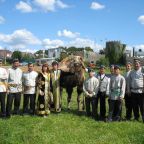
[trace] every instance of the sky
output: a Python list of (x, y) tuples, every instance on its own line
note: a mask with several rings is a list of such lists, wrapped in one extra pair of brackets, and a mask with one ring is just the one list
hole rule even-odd
[(18, 50), (29, 52), (34, 52), (40, 49), (44, 49), (53, 48), (61, 46), (70, 47), (68, 46), (84, 47), (89, 46), (95, 50), (93, 51), (98, 51), (104, 47), (105, 47), (105, 42), (114, 40), (119, 41), (127, 45), (127, 49), (131, 49), (133, 47), (144, 50), (144, 0), (0, 0), (0, 49), (6, 48), (13, 51)]

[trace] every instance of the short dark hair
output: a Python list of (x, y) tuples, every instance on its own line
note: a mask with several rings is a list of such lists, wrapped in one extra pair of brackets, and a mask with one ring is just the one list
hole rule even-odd
[(120, 66), (119, 65), (115, 65), (114, 68), (115, 69), (119, 69), (120, 71)]
[(52, 64), (52, 66), (57, 65), (58, 65), (58, 62), (57, 61), (53, 61)]
[(15, 58), (17, 59), (13, 59), (13, 63), (18, 62), (19, 62), (19, 59)]
[(34, 65), (31, 61), (30, 63), (29, 61), (28, 66), (33, 65), (34, 67)]
[(132, 63), (131, 62), (127, 62), (126, 65), (131, 65), (132, 67)]
[(105, 70), (105, 66), (104, 65), (100, 65), (99, 69), (100, 69), (104, 68)]
[(110, 68), (114, 68), (114, 64), (112, 64), (111, 63)]
[(142, 62), (138, 59), (134, 59), (134, 63), (140, 63)]
[(94, 72), (94, 70), (90, 68), (88, 71), (88, 73), (93, 72)]

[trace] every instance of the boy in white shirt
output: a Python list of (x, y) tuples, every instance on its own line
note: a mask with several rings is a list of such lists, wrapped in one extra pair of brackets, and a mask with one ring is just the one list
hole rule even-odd
[[(93, 70), (91, 68), (89, 71), (89, 76), (85, 81), (83, 85), (83, 90), (85, 95), (85, 99), (86, 111), (87, 116), (92, 116), (92, 118), (97, 119), (98, 114), (97, 111), (97, 94), (99, 86), (99, 80), (94, 76), (95, 74)], [(92, 107), (92, 113), (91, 110), (90, 111), (91, 108), (89, 107)]]
[[(110, 101), (109, 102), (109, 112), (108, 121), (114, 121), (112, 120), (119, 121), (120, 121), (121, 117), (122, 101), (124, 97), (125, 93), (125, 89), (126, 85), (125, 79), (120, 73), (120, 68), (117, 64), (115, 67), (114, 65), (114, 75), (111, 77), (110, 82), (110, 90), (109, 94), (110, 92), (109, 97)], [(116, 113), (114, 114), (116, 114), (114, 118), (113, 117), (114, 110)]]
[[(35, 114), (35, 107), (36, 91), (36, 79), (38, 75), (38, 73), (34, 71), (34, 64), (32, 63), (28, 63), (28, 71), (24, 73), (23, 74), (22, 80), (23, 80), (24, 93), (24, 97), (23, 110), (24, 115), (25, 113), (29, 113), (33, 115)], [(28, 109), (29, 99), (30, 101), (30, 110)]]
[(124, 75), (126, 82), (126, 87), (125, 96), (125, 100), (126, 114), (126, 120), (131, 120), (132, 114), (132, 97), (131, 97), (129, 93), (128, 95), (128, 88), (129, 76), (132, 70), (132, 64), (129, 62), (127, 62), (125, 68), (126, 66), (126, 71)]
[(105, 66), (103, 65), (101, 65), (99, 69), (99, 73), (98, 73), (97, 77), (99, 81), (99, 90), (97, 96), (98, 102), (100, 99), (100, 120), (104, 120), (105, 122), (106, 114), (106, 96), (110, 95), (109, 94), (109, 87), (110, 79), (106, 76), (105, 71)]

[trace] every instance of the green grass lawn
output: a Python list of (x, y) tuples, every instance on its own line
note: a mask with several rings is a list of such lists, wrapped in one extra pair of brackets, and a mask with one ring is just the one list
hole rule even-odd
[[(58, 114), (51, 114), (48, 118), (25, 116), (12, 116), (12, 119), (4, 120), (0, 119), (0, 144), (144, 144), (144, 124), (141, 122), (117, 122), (109, 123), (101, 122), (97, 122), (90, 118), (87, 118), (84, 114), (80, 116), (77, 112), (76, 95), (76, 90), (73, 94), (72, 105), (72, 110), (67, 112), (66, 107), (66, 94), (64, 90), (63, 97), (63, 109), (62, 113)], [(125, 115), (123, 112), (123, 116)]]

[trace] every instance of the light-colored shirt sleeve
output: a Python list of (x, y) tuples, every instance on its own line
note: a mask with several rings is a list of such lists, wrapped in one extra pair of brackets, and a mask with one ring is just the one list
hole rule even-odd
[(122, 78), (121, 85), (121, 91), (120, 98), (124, 98), (126, 86), (126, 82), (124, 78)]
[(86, 80), (83, 85), (83, 91), (85, 95), (89, 95), (88, 91), (86, 89)]
[(8, 74), (6, 70), (7, 69), (3, 69), (2, 74), (2, 76), (0, 76), (0, 79), (5, 80), (9, 79), (8, 78)]
[(106, 95), (108, 96), (110, 92), (109, 91), (110, 87), (109, 89), (110, 85), (110, 78), (108, 78), (108, 80), (106, 90)]
[(109, 81), (109, 99), (111, 96), (111, 90), (112, 84), (112, 80), (111, 79), (113, 78), (110, 78)]
[(99, 88), (99, 81), (96, 77), (95, 82), (93, 95), (97, 95)]

